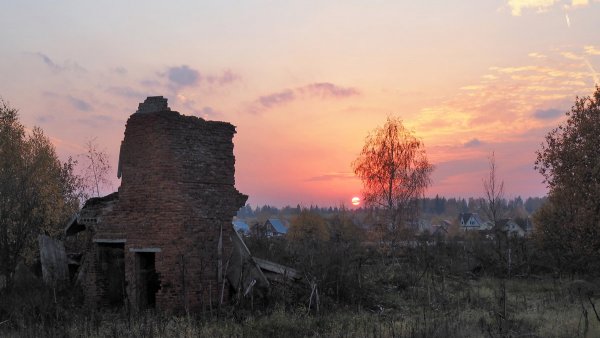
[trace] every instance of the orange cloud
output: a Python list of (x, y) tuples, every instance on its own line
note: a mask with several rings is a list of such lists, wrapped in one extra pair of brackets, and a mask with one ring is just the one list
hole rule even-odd
[(554, 118), (559, 116), (569, 107), (576, 95), (588, 95), (593, 88), (598, 75), (586, 59), (568, 51), (558, 51), (553, 57), (543, 58), (533, 57), (530, 64), (522, 65), (490, 67), (489, 72), (479, 82), (463, 86), (457, 95), (439, 105), (422, 109), (415, 120), (411, 121), (416, 129), (422, 131), (423, 137), (437, 144), (456, 145), (461, 144), (470, 145), (485, 144), (489, 145), (500, 142), (519, 140), (518, 134), (524, 134), (528, 130), (555, 124)]
[(584, 46), (584, 50), (585, 54), (590, 55), (600, 55), (600, 49), (596, 47), (591, 45), (586, 45), (588, 46)]
[(566, 58), (572, 60), (581, 60), (582, 58), (582, 57), (575, 54), (571, 52), (561, 52), (561, 55)]
[(553, 0), (508, 0), (508, 6), (510, 7), (512, 15), (517, 16), (521, 15), (523, 9), (533, 9), (538, 12), (542, 12), (547, 10), (553, 6), (553, 5), (559, 1)]
[[(549, 10), (554, 6), (565, 1), (553, 0), (508, 0), (508, 6), (511, 10), (511, 14), (514, 16), (518, 16), (522, 15), (523, 10), (533, 10), (537, 13), (545, 12)], [(589, 5), (589, 0), (571, 0), (570, 3), (563, 4), (564, 9), (578, 8), (585, 7)], [(598, 3), (598, 0), (594, 1)], [(568, 21), (568, 15), (567, 18)]]
[(589, 2), (588, 0), (572, 0), (571, 5), (573, 7), (581, 7), (586, 6), (590, 3)]
[(546, 55), (534, 52), (530, 53), (529, 52), (528, 56), (534, 58), (544, 58), (548, 57)]

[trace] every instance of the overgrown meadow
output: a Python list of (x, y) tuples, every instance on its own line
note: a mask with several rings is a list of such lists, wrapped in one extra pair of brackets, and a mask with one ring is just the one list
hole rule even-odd
[[(541, 269), (533, 258), (529, 267), (521, 265), (510, 278), (498, 272), (502, 262), (493, 260), (484, 264), (477, 256), (493, 255), (490, 244), (482, 240), (464, 239), (453, 241), (422, 241), (393, 255), (359, 244), (327, 242), (315, 243), (312, 251), (299, 253), (293, 243), (282, 239), (248, 240), (250, 246), (263, 255), (305, 254), (304, 261), (309, 262), (308, 255), (313, 255), (313, 266), (304, 267), (318, 283), (318, 305), (309, 283), (286, 281), (274, 285), (270, 293), (262, 297), (232, 298), (231, 304), (218, 308), (207, 308), (198, 313), (167, 314), (156, 310), (135, 314), (126, 308), (110, 309), (94, 309), (83, 306), (77, 289), (55, 291), (34, 280), (9, 295), (3, 295), (0, 310), (3, 320), (0, 325), (0, 335), (10, 337), (225, 337), (514, 337), (592, 337), (600, 335), (600, 319), (597, 314), (598, 292), (598, 279), (581, 280), (580, 276), (561, 274), (534, 274)], [(335, 269), (341, 258), (348, 262), (344, 269)]]

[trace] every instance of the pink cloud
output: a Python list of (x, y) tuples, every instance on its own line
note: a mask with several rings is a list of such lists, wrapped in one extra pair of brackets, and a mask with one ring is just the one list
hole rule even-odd
[(344, 97), (355, 96), (360, 94), (358, 90), (354, 88), (350, 87), (343, 87), (327, 82), (321, 83), (315, 83), (307, 85), (298, 89), (300, 91), (312, 96), (327, 97), (343, 98)]
[(357, 178), (354, 173), (348, 172), (343, 172), (341, 173), (330, 173), (317, 176), (310, 177), (310, 178), (305, 181), (307, 181), (311, 182), (320, 181), (343, 180), (353, 179), (357, 179)]
[(198, 70), (197, 70), (186, 65), (169, 67), (164, 75), (166, 75), (169, 81), (170, 85), (176, 88), (201, 85), (202, 83), (206, 83), (211, 86), (217, 85), (222, 86), (233, 83), (241, 79), (241, 76), (228, 69), (223, 71), (219, 74), (202, 73)]
[(224, 85), (232, 83), (237, 81), (241, 79), (240, 75), (235, 73), (230, 70), (225, 70), (219, 75), (208, 75), (206, 78), (207, 82), (212, 85), (213, 84)]
[(296, 97), (293, 90), (288, 89), (278, 92), (259, 97), (258, 101), (263, 107), (268, 108), (286, 103), (294, 100)]
[(33, 53), (33, 55), (39, 58), (48, 68), (57, 73), (66, 71), (70, 71), (82, 73), (86, 73), (86, 70), (76, 62), (68, 60), (60, 64), (51, 59), (48, 55), (40, 52), (36, 52), (38, 53)]
[(356, 88), (339, 86), (328, 82), (321, 82), (319, 83), (313, 83), (303, 86), (290, 89), (285, 89), (281, 91), (261, 96), (257, 99), (254, 106), (249, 110), (255, 113), (265, 108), (271, 108), (277, 106), (286, 104), (299, 99), (321, 98), (324, 99), (332, 98), (337, 99), (360, 95), (360, 93)]
[(465, 147), (477, 147), (482, 145), (483, 143), (483, 142), (476, 138), (474, 138), (465, 143), (464, 144)]

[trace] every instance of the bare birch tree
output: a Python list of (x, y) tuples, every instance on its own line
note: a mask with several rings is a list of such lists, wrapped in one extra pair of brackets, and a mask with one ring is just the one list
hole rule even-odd
[(489, 166), (488, 177), (482, 179), (485, 197), (485, 201), (482, 207), (491, 222), (496, 226), (501, 217), (502, 209), (502, 204), (504, 197), (504, 182), (497, 177), (496, 168), (495, 154), (493, 151), (489, 158)]
[(96, 138), (90, 138), (84, 145), (86, 152), (82, 156), (85, 162), (83, 172), (83, 176), (85, 180), (89, 197), (90, 196), (100, 197), (100, 192), (102, 188), (111, 187), (111, 182), (108, 177), (111, 169), (111, 165), (107, 154), (104, 150), (100, 150)]
[(508, 229), (504, 229), (500, 221), (502, 214), (502, 204), (504, 196), (504, 181), (497, 178), (497, 169), (494, 152), (492, 152), (489, 158), (489, 167), (488, 176), (482, 179), (485, 197), (482, 207), (489, 219), (493, 224), (494, 233), (495, 233), (496, 250), (502, 270), (506, 269), (506, 273), (505, 277), (501, 278), (500, 287), (501, 296), (500, 301), (502, 317), (502, 325), (504, 325), (504, 320), (507, 314), (507, 302), (506, 277), (510, 279), (511, 269), (511, 254), (510, 241)]

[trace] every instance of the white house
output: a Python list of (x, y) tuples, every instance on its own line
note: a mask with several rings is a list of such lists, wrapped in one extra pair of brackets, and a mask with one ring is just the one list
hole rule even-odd
[(525, 236), (526, 233), (524, 229), (511, 219), (503, 219), (498, 221), (498, 226), (501, 231), (508, 232), (508, 234), (512, 235), (513, 236), (521, 237)]
[(488, 228), (487, 224), (483, 221), (477, 213), (461, 213), (459, 216), (459, 220), (461, 229), (465, 231), (480, 230), (485, 230)]

